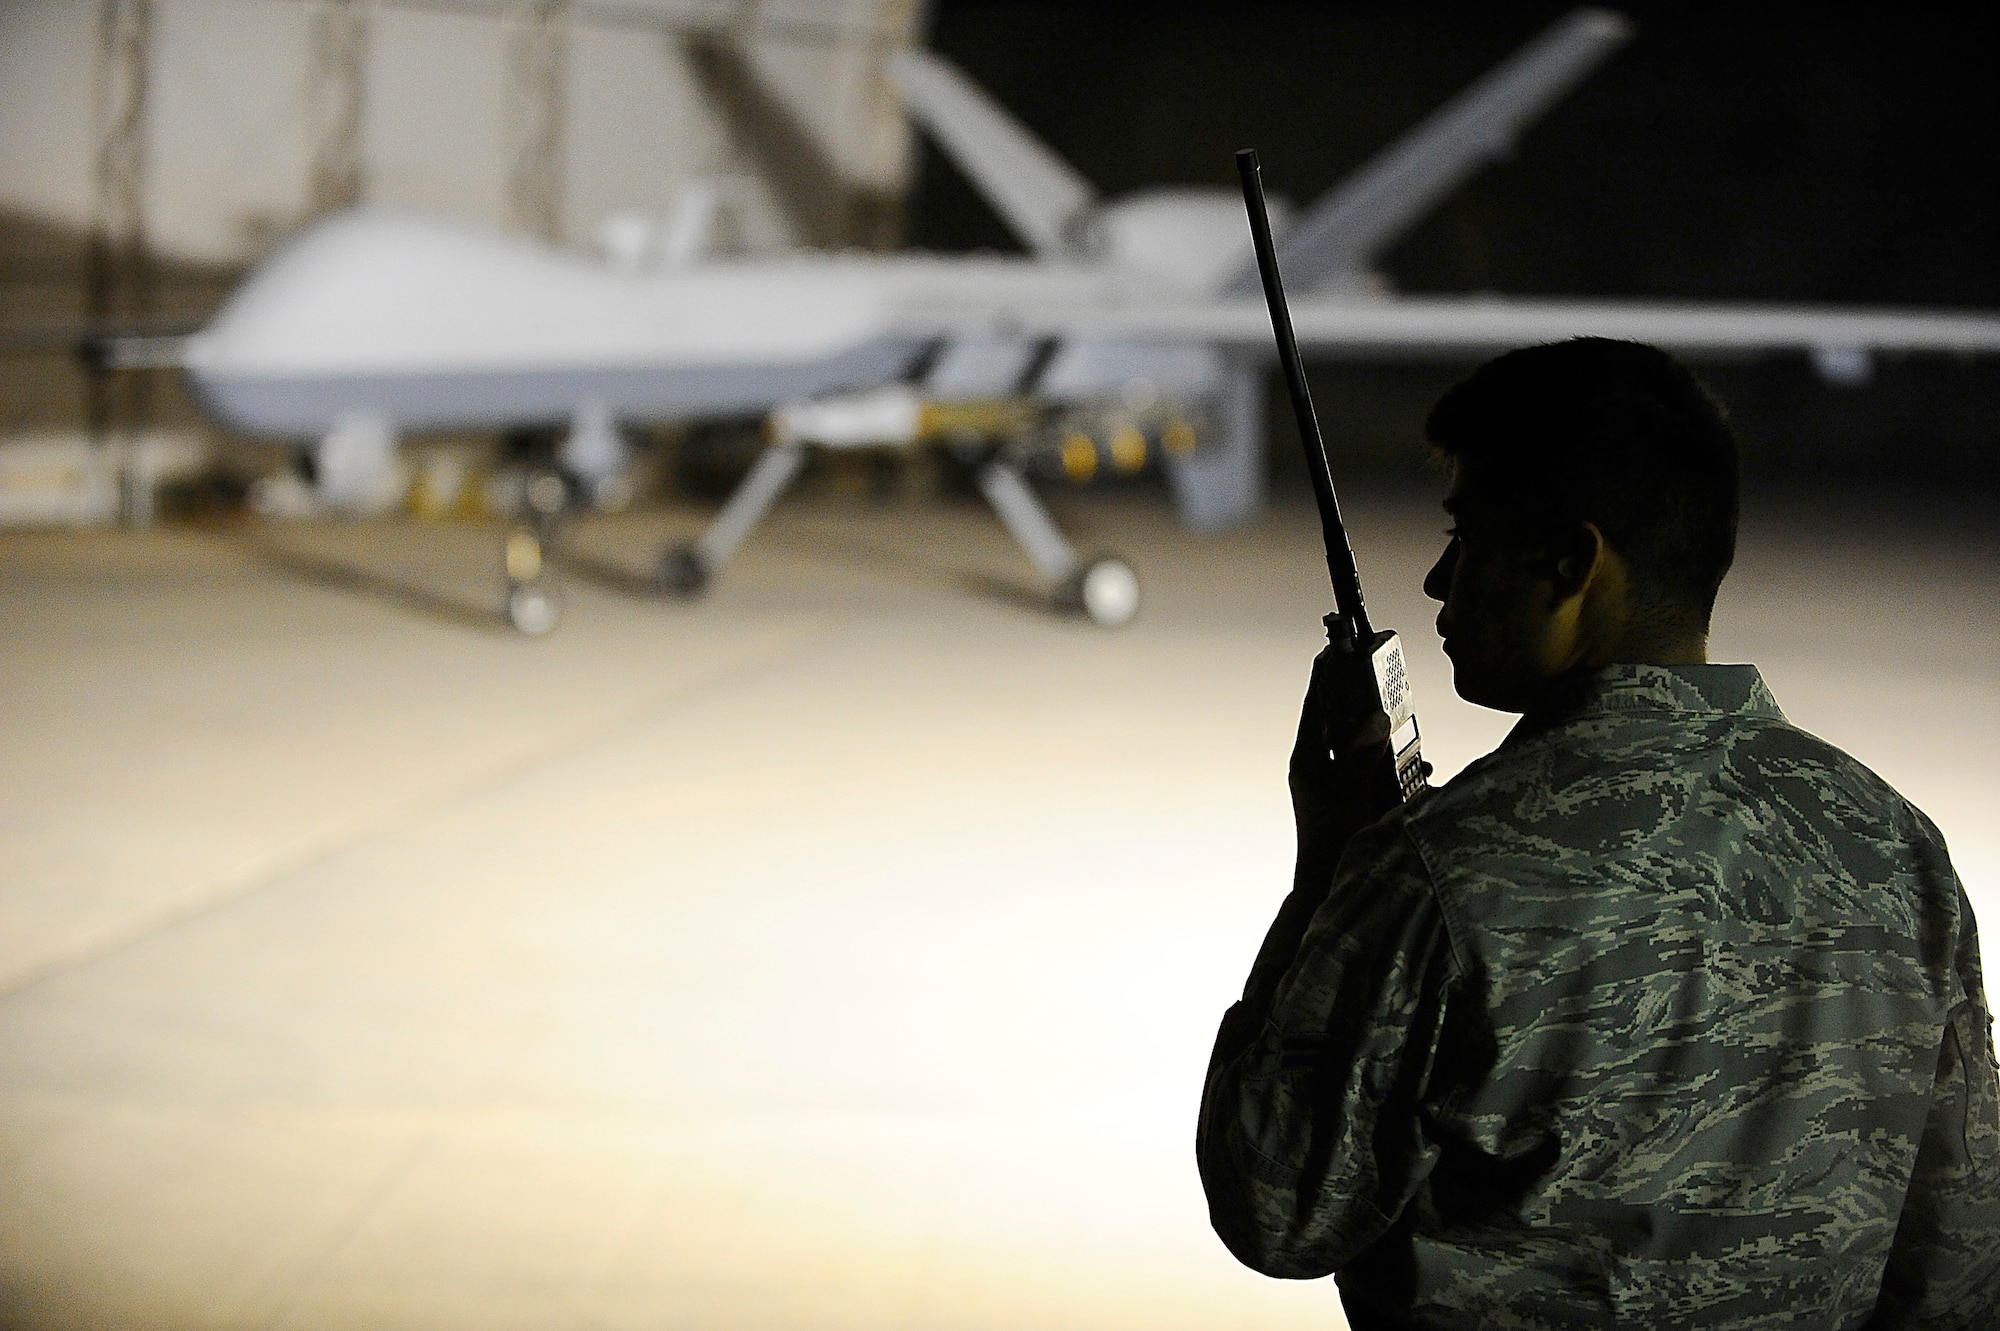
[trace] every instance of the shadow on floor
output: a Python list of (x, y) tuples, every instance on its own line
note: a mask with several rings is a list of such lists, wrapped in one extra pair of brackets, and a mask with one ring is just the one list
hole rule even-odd
[(315, 554), (292, 549), (258, 536), (237, 536), (233, 541), (259, 563), (316, 586), (359, 594), (454, 625), (515, 634), (496, 598), (492, 604), (475, 602), (379, 572)]
[(968, 594), (1015, 608), (1050, 617), (1068, 618), (1068, 613), (1053, 605), (1049, 594), (1035, 585), (982, 573), (965, 573), (955, 579), (955, 585)]
[(891, 549), (860, 536), (846, 536), (816, 531), (808, 535), (793, 534), (769, 538), (768, 545), (797, 555), (834, 557), (904, 586), (946, 590), (1044, 614), (1051, 613), (1050, 598), (1040, 583), (983, 572), (954, 569), (929, 560), (913, 559), (907, 551)]
[(581, 552), (567, 546), (558, 549), (557, 558), (562, 568), (580, 580), (616, 594), (650, 600), (665, 599), (658, 577), (650, 570), (635, 570), (599, 556)]

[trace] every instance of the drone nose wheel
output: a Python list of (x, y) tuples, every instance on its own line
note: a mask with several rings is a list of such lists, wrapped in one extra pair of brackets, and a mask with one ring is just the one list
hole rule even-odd
[(560, 601), (547, 571), (544, 543), (541, 533), (531, 526), (519, 526), (508, 533), (504, 548), (506, 585), (505, 616), (511, 626), (525, 636), (540, 637), (552, 632), (560, 620), (561, 610)]
[(507, 598), (506, 613), (509, 623), (519, 632), (528, 637), (540, 637), (552, 632), (560, 620), (560, 605), (558, 599), (549, 588), (538, 583), (511, 587)]
[(1088, 563), (1058, 589), (1056, 600), (1059, 607), (1079, 611), (1095, 623), (1104, 627), (1118, 627), (1131, 621), (1138, 612), (1141, 598), (1138, 578), (1129, 565), (1116, 557), (1101, 557)]

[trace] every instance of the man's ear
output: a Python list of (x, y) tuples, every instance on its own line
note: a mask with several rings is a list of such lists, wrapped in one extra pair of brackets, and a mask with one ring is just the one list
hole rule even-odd
[(1579, 593), (1589, 581), (1607, 546), (1601, 532), (1593, 523), (1583, 522), (1571, 531), (1552, 551), (1551, 578), (1557, 598), (1564, 599)]

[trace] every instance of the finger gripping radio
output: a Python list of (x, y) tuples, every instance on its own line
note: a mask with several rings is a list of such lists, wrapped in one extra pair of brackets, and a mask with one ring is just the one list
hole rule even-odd
[[(1390, 726), (1390, 756), (1377, 780), (1382, 807), (1406, 801), (1425, 788), (1428, 766), (1422, 759), (1413, 700), (1401, 643), (1394, 631), (1374, 631), (1368, 620), (1352, 549), (1340, 513), (1327, 455), (1305, 377), (1280, 276), (1262, 184), (1259, 159), (1254, 149), (1244, 149), (1235, 154), (1262, 283), (1319, 513), (1336, 610), (1324, 617), (1330, 645), (1351, 662), (1348, 686), (1340, 694), (1372, 704), (1388, 715)], [(1362, 718), (1355, 716), (1340, 719), (1349, 728)]]

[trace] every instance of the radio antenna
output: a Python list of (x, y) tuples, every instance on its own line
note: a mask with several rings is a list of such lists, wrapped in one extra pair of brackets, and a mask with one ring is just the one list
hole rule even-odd
[(1280, 275), (1262, 183), (1260, 161), (1255, 149), (1242, 149), (1235, 155), (1270, 317), (1320, 515), (1327, 562), (1337, 610), (1349, 625), (1355, 640), (1364, 650), (1372, 638), (1353, 552), (1340, 513), (1327, 454), (1305, 376)]

